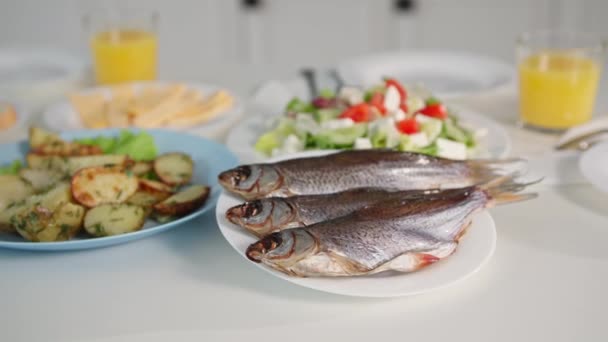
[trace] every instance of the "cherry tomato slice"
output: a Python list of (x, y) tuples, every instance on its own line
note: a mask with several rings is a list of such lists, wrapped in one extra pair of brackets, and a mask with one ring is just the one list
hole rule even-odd
[(343, 111), (339, 118), (349, 118), (356, 122), (365, 122), (369, 121), (370, 113), (370, 109), (369, 104), (365, 103), (361, 103), (354, 106), (352, 106)]
[(439, 119), (443, 119), (447, 118), (447, 109), (442, 104), (439, 103), (433, 104), (428, 105), (418, 112), (420, 113), (430, 117), (438, 118)]
[(407, 134), (412, 134), (416, 133), (420, 131), (419, 123), (414, 119), (416, 118), (410, 118), (397, 122), (397, 127), (400, 132)]
[(384, 105), (384, 94), (377, 92), (379, 93), (374, 93), (372, 97), (369, 102), (371, 106), (375, 107), (382, 115), (385, 115), (387, 111), (386, 107)]
[(396, 88), (400, 95), (401, 101), (403, 104), (407, 99), (407, 93), (405, 89), (401, 83), (394, 79), (389, 78), (385, 80), (385, 83), (386, 87), (392, 86)]

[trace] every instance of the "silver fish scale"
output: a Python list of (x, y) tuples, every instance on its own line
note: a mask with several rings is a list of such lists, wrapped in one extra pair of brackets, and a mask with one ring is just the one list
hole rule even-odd
[(296, 209), (299, 220), (306, 225), (344, 216), (364, 207), (374, 203), (392, 198), (396, 199), (423, 196), (427, 194), (423, 191), (390, 191), (379, 189), (370, 188), (366, 189), (357, 189), (333, 194), (296, 196), (285, 199)]
[(358, 153), (350, 152), (346, 154), (340, 153), (322, 158), (312, 158), (287, 161), (275, 164), (275, 168), (284, 178), (286, 188), (293, 194), (320, 194), (331, 193), (361, 187), (376, 187), (406, 190), (411, 189), (425, 189), (437, 187), (448, 188), (461, 187), (471, 185), (472, 181), (467, 164), (456, 161), (449, 161), (422, 155), (397, 152), (382, 152), (366, 153), (362, 151)]
[(451, 204), (436, 206), (427, 202), (420, 202), (415, 214), (386, 213), (384, 217), (372, 217), (368, 219), (360, 217), (366, 214), (366, 210), (335, 220), (321, 223), (304, 228), (319, 240), (321, 250), (338, 254), (371, 270), (401, 255), (411, 252), (421, 252), (434, 249), (447, 242), (453, 242), (469, 221), (474, 212), (484, 207), (487, 202), (487, 196), (481, 191), (475, 191), (464, 200), (455, 201)]

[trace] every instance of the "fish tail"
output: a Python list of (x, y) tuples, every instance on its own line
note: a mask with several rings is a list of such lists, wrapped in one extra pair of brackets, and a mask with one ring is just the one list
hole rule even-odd
[(479, 186), (490, 198), (490, 206), (498, 205), (522, 201), (532, 199), (537, 197), (538, 193), (517, 193), (525, 189), (529, 186), (539, 183), (543, 178), (531, 181), (521, 181), (517, 179), (520, 174), (518, 173), (508, 175), (501, 176), (491, 180)]
[(511, 158), (507, 159), (484, 159), (470, 160), (466, 162), (470, 168), (473, 181), (476, 184), (483, 184), (499, 177), (514, 174), (524, 174), (527, 170), (527, 160), (518, 158)]

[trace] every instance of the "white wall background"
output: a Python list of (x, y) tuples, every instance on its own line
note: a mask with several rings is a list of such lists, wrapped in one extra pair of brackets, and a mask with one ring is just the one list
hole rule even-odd
[(23, 45), (48, 45), (83, 54), (88, 52), (80, 18), (85, 11), (103, 7), (124, 6), (159, 10), (161, 16), (160, 35), (161, 74), (181, 73), (185, 70), (196, 69), (198, 75), (213, 71), (219, 63), (235, 63), (297, 68), (307, 65), (330, 65), (342, 59), (376, 50), (403, 48), (449, 48), (469, 50), (511, 61), (515, 37), (522, 31), (538, 28), (555, 27), (567, 27), (608, 33), (608, 0), (418, 0), (414, 11), (401, 14), (395, 11), (393, 0), (262, 0), (261, 8), (249, 11), (242, 8), (240, 0), (147, 0), (115, 1), (91, 0), (87, 1), (67, 0), (0, 0), (0, 46)]

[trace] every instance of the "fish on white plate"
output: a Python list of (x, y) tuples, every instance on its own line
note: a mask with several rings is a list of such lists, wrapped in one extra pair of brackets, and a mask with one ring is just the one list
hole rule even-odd
[(417, 153), (386, 150), (350, 150), (318, 157), (299, 158), (272, 163), (244, 165), (222, 172), (218, 177), (221, 185), (228, 191), (239, 195), (247, 200), (268, 197), (286, 197), (296, 195), (333, 193), (357, 188), (368, 187), (387, 188), (397, 190), (421, 190), (439, 188), (459, 188), (484, 183), (498, 176), (508, 174), (522, 169), (526, 162), (520, 159), (497, 159), (457, 161)]
[(531, 183), (520, 183), (508, 176), (496, 179), (482, 186), (470, 187), (445, 191), (414, 200), (389, 199), (340, 218), (303, 227), (284, 230), (267, 235), (247, 248), (246, 255), (253, 262), (262, 263), (276, 270), (292, 276), (310, 277), (365, 276), (387, 271), (412, 272), (448, 257), (456, 250), (459, 241), (472, 221), (473, 215), (487, 207), (530, 199), (537, 196), (533, 193), (516, 194)]
[(362, 209), (375, 203), (391, 199), (413, 199), (439, 192), (439, 189), (395, 191), (377, 188), (359, 188), (332, 194), (308, 195), (285, 197), (272, 197), (246, 202), (226, 210), (226, 218), (231, 222), (242, 227), (257, 236), (261, 237), (276, 231), (310, 225), (344, 216), (357, 210)]

